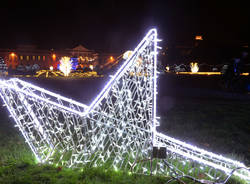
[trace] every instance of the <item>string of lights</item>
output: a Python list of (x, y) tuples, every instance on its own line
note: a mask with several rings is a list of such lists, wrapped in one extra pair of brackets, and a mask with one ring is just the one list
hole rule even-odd
[[(160, 125), (156, 111), (157, 83), (157, 50), (161, 47), (157, 46), (159, 41), (156, 29), (151, 29), (122, 65), (91, 104), (88, 106), (49, 91), (18, 79), (0, 80), (0, 93), (3, 100), (9, 111), (33, 152), (39, 161), (69, 167), (81, 167), (87, 164), (94, 167), (103, 165), (108, 163), (113, 169), (132, 170), (136, 173), (146, 174), (167, 175), (175, 175), (180, 171), (191, 177), (198, 178), (203, 177), (207, 180), (214, 181), (225, 178), (231, 174), (236, 168), (241, 167), (245, 168), (244, 164), (204, 150), (162, 134), (156, 131), (156, 127)], [(247, 170), (236, 170), (233, 174), (250, 181), (250, 172)], [(162, 150), (162, 154), (161, 158), (153, 158), (152, 153)], [(171, 163), (171, 168), (164, 163)]]

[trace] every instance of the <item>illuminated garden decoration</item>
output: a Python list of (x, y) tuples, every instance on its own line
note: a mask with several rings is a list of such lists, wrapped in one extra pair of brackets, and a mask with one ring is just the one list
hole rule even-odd
[(1, 56), (0, 59), (0, 76), (4, 76), (8, 75), (8, 68), (3, 58)]
[(60, 61), (60, 64), (59, 68), (61, 72), (62, 71), (63, 72), (65, 76), (69, 76), (70, 71), (71, 73), (72, 65), (72, 59), (71, 61), (70, 57), (62, 57)]
[(192, 74), (193, 73), (197, 73), (199, 70), (198, 63), (195, 63), (191, 62), (190, 65)]
[[(231, 174), (234, 169), (245, 166), (244, 164), (201, 149), (168, 136), (157, 132), (156, 128), (159, 124), (156, 114), (157, 72), (157, 59), (158, 41), (156, 29), (152, 29), (148, 33), (114, 75), (99, 94), (89, 106), (80, 103), (25, 82), (18, 79), (2, 80), (0, 82), (1, 89), (0, 93), (3, 100), (30, 147), (40, 162), (52, 163), (68, 167), (81, 167), (84, 165), (99, 166), (105, 164), (109, 164), (115, 169), (120, 169), (142, 174), (169, 175), (173, 177), (192, 177), (202, 182), (206, 180), (215, 181), (222, 179)], [(236, 170), (234, 174), (243, 178), (249, 181), (250, 177), (248, 170)]]

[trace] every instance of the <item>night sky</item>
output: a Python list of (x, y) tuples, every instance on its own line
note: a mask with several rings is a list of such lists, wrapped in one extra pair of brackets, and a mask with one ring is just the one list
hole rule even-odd
[(174, 0), (156, 1), (137, 1), (101, 0), (97, 1), (93, 0), (86, 1), (82, 0), (76, 1), (72, 0), (68, 1), (59, 0), (44, 1), (35, 0), (31, 1), (10, 1), (4, 4), (1, 0), (0, 11), (0, 34), (0, 48), (13, 48), (20, 44), (35, 44), (42, 48), (68, 48), (81, 44), (90, 49), (102, 52), (119, 52), (133, 48), (151, 27), (156, 27), (159, 31), (160, 37), (164, 40), (163, 45), (178, 42), (182, 43), (192, 40), (196, 34), (202, 34), (204, 39), (212, 41), (236, 41), (249, 43), (249, 7), (246, 1), (241, 0), (235, 1), (207, 1), (203, 0), (197, 1), (188, 0), (182, 1)]

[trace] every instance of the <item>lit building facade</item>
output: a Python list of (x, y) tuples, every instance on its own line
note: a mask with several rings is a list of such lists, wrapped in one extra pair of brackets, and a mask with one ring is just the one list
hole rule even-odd
[(4, 58), (5, 62), (10, 69), (17, 69), (18, 66), (32, 66), (36, 64), (37, 65), (42, 69), (49, 69), (50, 65), (57, 69), (57, 66), (61, 57), (66, 56), (76, 59), (82, 67), (89, 67), (89, 65), (91, 65), (95, 67), (98, 63), (98, 53), (94, 52), (93, 50), (89, 50), (84, 47), (80, 45), (71, 49), (53, 50), (55, 49), (47, 50), (39, 49), (34, 45), (20, 45), (15, 49), (0, 49), (0, 57)]

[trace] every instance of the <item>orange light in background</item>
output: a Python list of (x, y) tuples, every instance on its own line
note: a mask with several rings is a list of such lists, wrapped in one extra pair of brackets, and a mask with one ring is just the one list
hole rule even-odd
[(196, 73), (192, 72), (176, 72), (176, 74), (192, 75), (221, 75), (221, 72), (194, 72)]
[(195, 40), (203, 40), (203, 39), (202, 35), (196, 35), (195, 38)]
[(241, 73), (241, 75), (246, 76), (250, 75), (248, 74), (250, 73)]
[(10, 57), (14, 57), (15, 55), (16, 54), (12, 52), (10, 55), (12, 56)]
[[(176, 72), (176, 74), (191, 75), (222, 75), (222, 73), (220, 72), (195, 72), (197, 73), (189, 72)], [(248, 76), (250, 74), (248, 73), (241, 73), (240, 75), (244, 76)]]
[(53, 54), (52, 57), (54, 61), (56, 58), (56, 54)]
[(110, 56), (110, 60), (113, 61), (114, 61), (114, 60), (113, 56)]

